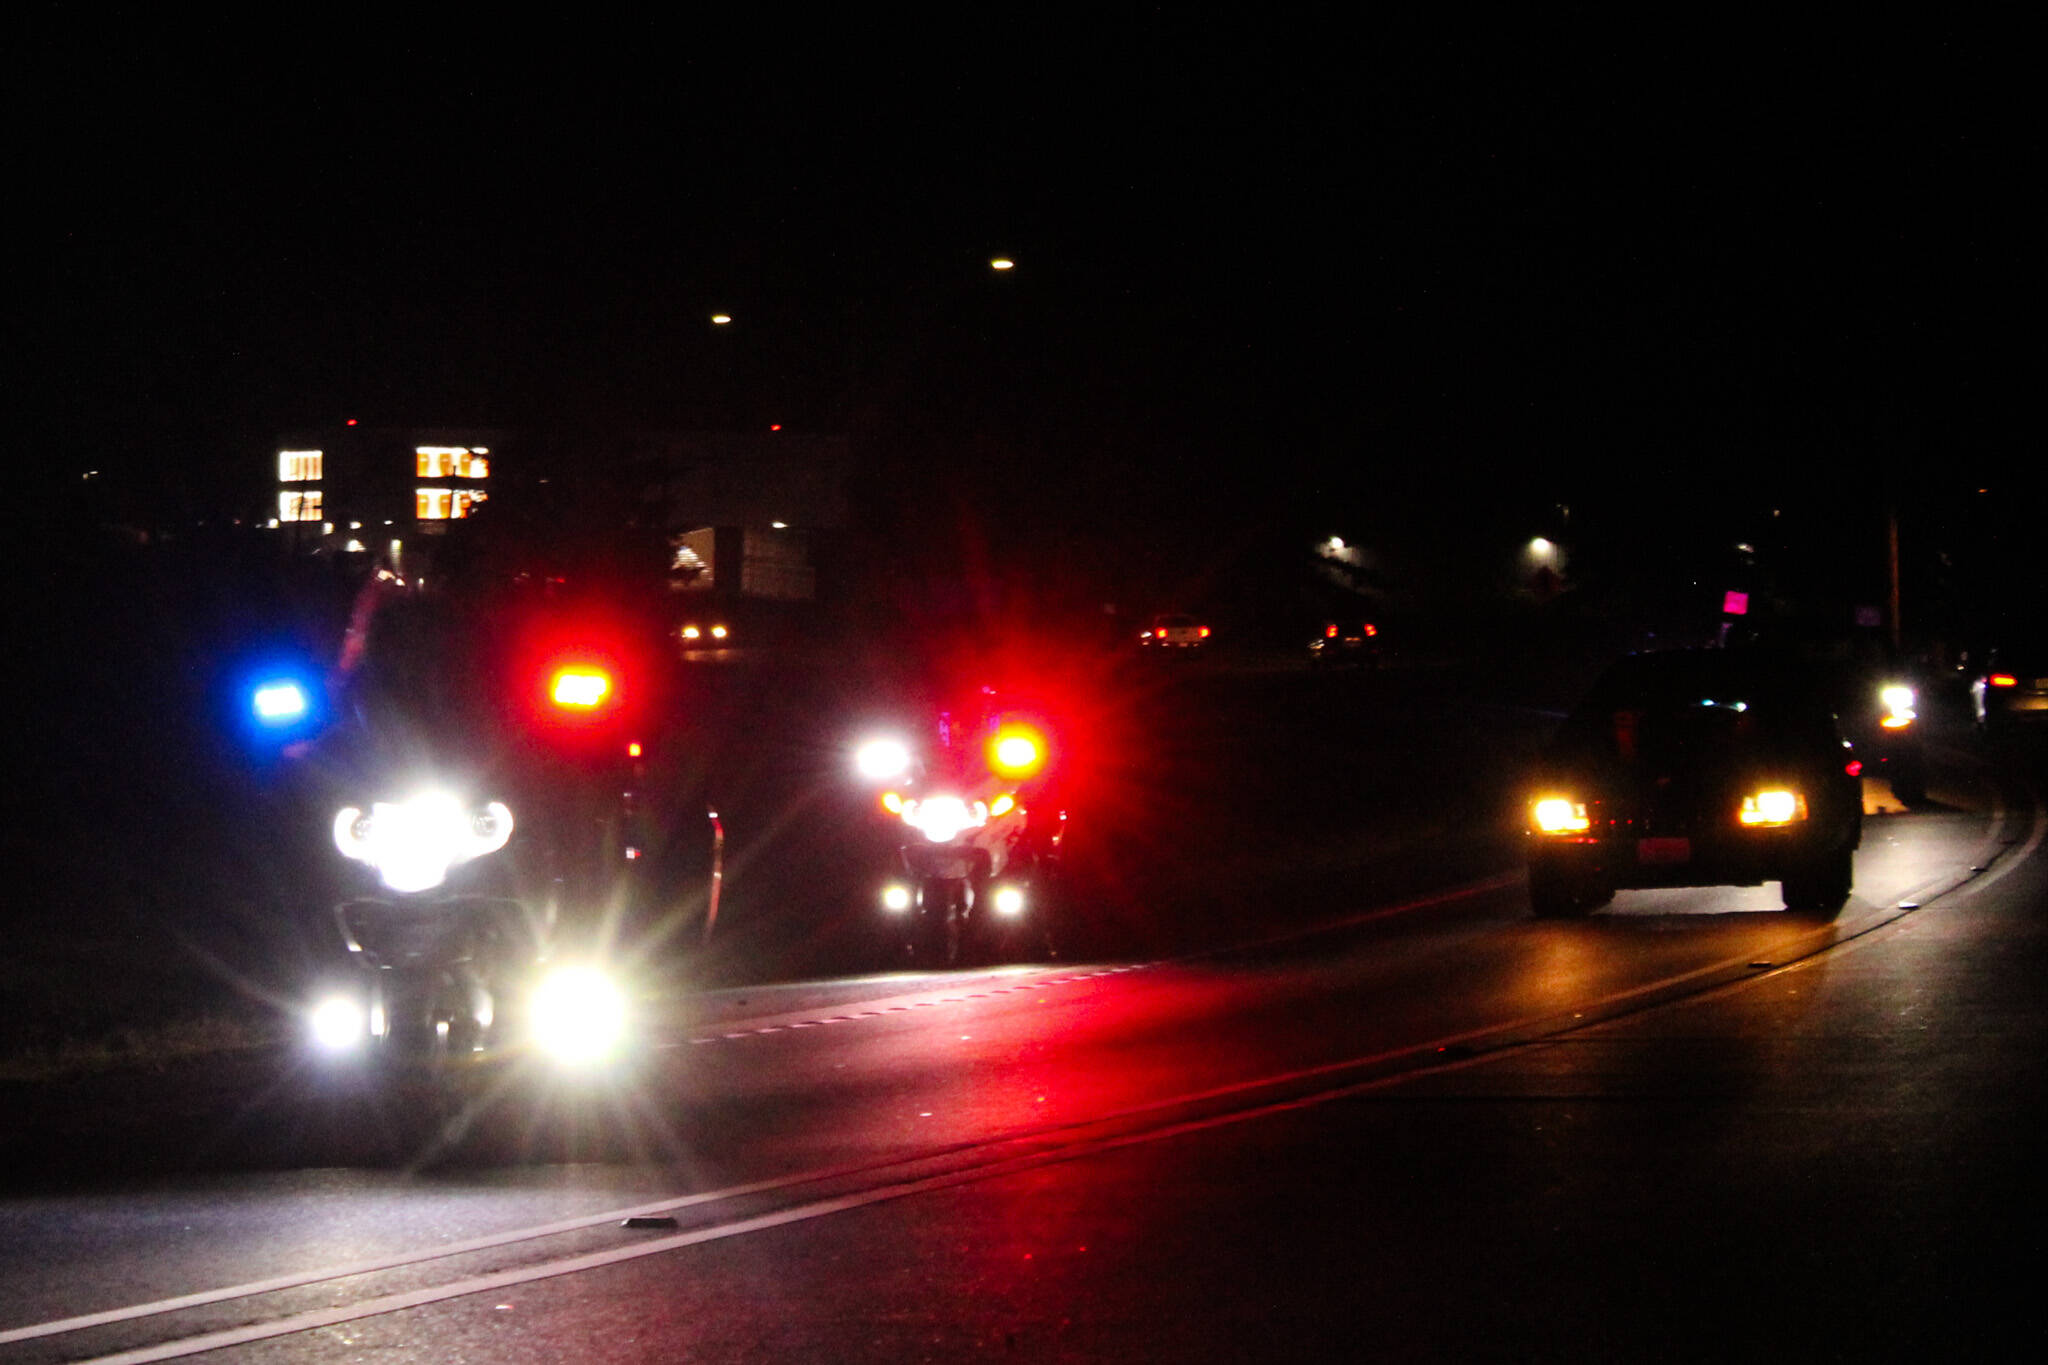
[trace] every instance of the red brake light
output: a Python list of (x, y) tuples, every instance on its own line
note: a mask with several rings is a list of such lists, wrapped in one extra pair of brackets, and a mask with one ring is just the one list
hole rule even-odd
[(1338, 625), (1330, 624), (1325, 628), (1325, 639), (1333, 639), (1338, 637), (1339, 631)]
[(1211, 633), (1210, 627), (1205, 626), (1199, 627), (1199, 638), (1207, 638)]
[(1845, 764), (1844, 772), (1851, 777), (1861, 777), (1863, 770), (1863, 765), (1860, 760), (1852, 760)]
[(1990, 686), (1997, 687), (2013, 687), (2017, 685), (2017, 679), (2015, 675), (2003, 673), (1995, 673), (1990, 675), (1987, 681)]
[(1375, 624), (1367, 623), (1364, 627), (1364, 634), (1368, 637), (1375, 637), (1377, 633), (1377, 629)]

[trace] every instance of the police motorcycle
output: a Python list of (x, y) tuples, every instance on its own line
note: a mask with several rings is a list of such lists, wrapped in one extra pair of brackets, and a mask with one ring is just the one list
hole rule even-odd
[(1003, 709), (992, 691), (983, 689), (966, 712), (941, 711), (927, 734), (916, 738), (899, 732), (872, 736), (856, 745), (852, 759), (859, 778), (870, 787), (895, 849), (876, 898), (904, 955), (923, 964), (954, 965), (972, 956), (1016, 957), (1037, 949), (1052, 953), (1059, 858), (1069, 819), (1053, 783), (1055, 765), (1049, 730), (1036, 717)]
[[(571, 652), (545, 670), (535, 702), (578, 740), (572, 762), (537, 751), (528, 732), (536, 714), (489, 705), (496, 679), (418, 652), (372, 683), (354, 629), (326, 698), (307, 682), (259, 684), (252, 705), (287, 721), (294, 712), (331, 711), (334, 720), (294, 747), (303, 778), (301, 809), (325, 828), (328, 857), (313, 873), (346, 961), (306, 1014), (310, 1039), (326, 1056), (440, 1071), (474, 1062), (515, 1058), (578, 1071), (599, 1071), (629, 1051), (633, 1009), (615, 966), (618, 900), (611, 870), (636, 854), (636, 754), (608, 761), (619, 727), (618, 669), (602, 652)], [(379, 590), (395, 596), (406, 586), (398, 579)]]

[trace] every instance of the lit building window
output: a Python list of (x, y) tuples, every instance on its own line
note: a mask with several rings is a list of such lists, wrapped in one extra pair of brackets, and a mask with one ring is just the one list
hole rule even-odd
[(481, 479), (489, 477), (488, 448), (421, 446), (416, 448), (416, 476), (423, 478), (450, 478)]
[(284, 490), (279, 493), (279, 522), (317, 522), (323, 520), (322, 503), (322, 493), (318, 490), (303, 491), (297, 490)]
[(416, 489), (416, 516), (421, 520), (440, 520), (461, 519), (470, 515), (476, 507), (487, 500), (488, 494), (482, 490), (423, 487)]
[(279, 481), (288, 483), (320, 481), (323, 476), (323, 452), (319, 450), (281, 450), (279, 454)]

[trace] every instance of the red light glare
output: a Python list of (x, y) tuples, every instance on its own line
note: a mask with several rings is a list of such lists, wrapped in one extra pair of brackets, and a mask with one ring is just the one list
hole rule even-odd
[(1338, 637), (1339, 629), (1337, 625), (1333, 624), (1326, 626), (1325, 639), (1333, 639)]
[(1210, 636), (1211, 632), (1210, 628), (1206, 626), (1199, 627), (1199, 638), (1206, 638)]
[(590, 669), (570, 668), (557, 672), (552, 681), (549, 695), (557, 706), (590, 709), (602, 703), (612, 690), (610, 678), (602, 672)]
[(358, 419), (351, 418), (346, 420), (345, 425), (351, 427), (358, 425)]
[(1000, 775), (1013, 778), (1026, 776), (1036, 771), (1044, 762), (1046, 747), (1042, 736), (1030, 728), (1015, 724), (1006, 724), (989, 740), (988, 755), (991, 768)]
[(638, 758), (642, 757), (644, 752), (642, 743), (636, 741), (628, 742), (627, 749), (627, 755), (632, 758)]
[(2004, 688), (2015, 687), (2018, 683), (2015, 675), (2003, 673), (1994, 673), (1987, 679), (1989, 686)]
[(1364, 634), (1368, 637), (1375, 637), (1377, 633), (1377, 626), (1368, 622), (1364, 627)]
[(1844, 770), (1849, 777), (1861, 777), (1863, 770), (1863, 764), (1858, 760), (1851, 760), (1845, 766)]

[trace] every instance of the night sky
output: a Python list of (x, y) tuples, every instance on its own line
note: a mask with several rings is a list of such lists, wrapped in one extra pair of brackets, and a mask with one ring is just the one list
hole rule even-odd
[(262, 503), (278, 431), (333, 422), (480, 422), (561, 431), (642, 427), (843, 431), (886, 478), (943, 483), (994, 521), (991, 503), (1077, 545), (1128, 536), (1134, 521), (1202, 545), (1272, 525), (1370, 540), (1572, 529), (1624, 557), (1782, 513), (1805, 544), (1826, 531), (1865, 557), (1880, 508), (1912, 507), (1907, 540), (1931, 556), (2030, 539), (2040, 446), (2027, 407), (2040, 276), (2031, 250), (2039, 124), (2008, 33), (1930, 28), (1822, 33), (1530, 28), (1427, 33), (1375, 17), (1186, 19), (1154, 6), (967, 16), (939, 24), (875, 18), (748, 24), (614, 18), (517, 28), (493, 11), (401, 30), (335, 15), (248, 27), (218, 19), (83, 21), (43, 6), (6, 20), (14, 473), (60, 485), (88, 469), (155, 506), (201, 516)]

